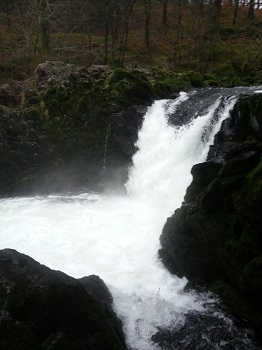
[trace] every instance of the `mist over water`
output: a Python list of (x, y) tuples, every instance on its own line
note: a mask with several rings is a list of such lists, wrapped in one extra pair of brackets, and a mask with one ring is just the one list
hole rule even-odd
[(206, 301), (196, 295), (182, 292), (187, 281), (170, 274), (158, 259), (159, 237), (166, 220), (182, 202), (187, 187), (191, 181), (190, 170), (194, 164), (205, 160), (210, 145), (223, 120), (228, 116), (236, 101), (233, 97), (223, 102), (219, 96), (201, 116), (193, 118), (186, 126), (174, 127), (169, 125), (167, 115), (174, 112), (180, 104), (190, 98), (189, 94), (181, 93), (179, 99), (156, 101), (146, 114), (137, 144), (138, 150), (133, 159), (134, 166), (130, 171), (129, 179), (126, 185), (127, 196), (85, 193), (77, 195), (56, 195), (41, 197), (0, 199), (0, 225), (1, 229), (0, 248), (12, 248), (31, 257), (53, 269), (60, 270), (76, 278), (92, 274), (100, 275), (113, 293), (115, 309), (124, 323), (124, 329), (130, 348), (141, 350), (158, 349), (150, 341), (151, 336), (157, 331), (157, 327), (174, 327), (184, 322), (183, 313), (189, 310), (202, 310)]

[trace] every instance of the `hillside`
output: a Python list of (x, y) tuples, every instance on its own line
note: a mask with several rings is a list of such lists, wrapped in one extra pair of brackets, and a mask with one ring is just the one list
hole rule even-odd
[(156, 70), (183, 72), (194, 71), (203, 76), (195, 76), (196, 85), (203, 85), (202, 78), (210, 85), (232, 86), (237, 85), (260, 85), (262, 81), (262, 11), (256, 4), (250, 16), (251, 3), (211, 3), (200, 2), (145, 0), (147, 1), (132, 0), (127, 2), (110, 0), (100, 2), (79, 0), (62, 2), (45, 0), (40, 2), (42, 7), (34, 0), (28, 1), (26, 6), (23, 1), (1, 0), (0, 5), (0, 82), (4, 83), (9, 79), (22, 80), (31, 76), (39, 63), (48, 60), (56, 60), (86, 66), (101, 64), (108, 64), (114, 67), (124, 66), (147, 67)]

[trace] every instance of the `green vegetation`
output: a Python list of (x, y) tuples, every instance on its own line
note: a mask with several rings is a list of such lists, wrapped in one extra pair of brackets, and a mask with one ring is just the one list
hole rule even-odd
[[(262, 83), (262, 9), (252, 6), (252, 2), (226, 2), (222, 4), (220, 0), (214, 2), (177, 0), (173, 1), (149, 0), (109, 1), (80, 0), (61, 2), (57, 0), (30, 0), (26, 2), (19, 0), (0, 0), (0, 84), (11, 79), (22, 80), (31, 76), (39, 63), (49, 59), (88, 67), (95, 64), (108, 64), (114, 67), (147, 68), (161, 72), (158, 84), (166, 86), (166, 91), (191, 86), (212, 86), (257, 85)], [(117, 95), (121, 85), (112, 93)]]

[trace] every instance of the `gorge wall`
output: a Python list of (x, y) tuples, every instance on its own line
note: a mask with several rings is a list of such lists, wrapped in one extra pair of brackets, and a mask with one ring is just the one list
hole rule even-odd
[(249, 320), (261, 338), (262, 317), (261, 319), (262, 275), (261, 235), (262, 231), (261, 215), (262, 201), (262, 164), (261, 160), (262, 142), (262, 94), (256, 94), (251, 96), (241, 96), (232, 113), (230, 118), (224, 121), (221, 130), (216, 136), (214, 146), (211, 147), (207, 161), (192, 168), (193, 180), (187, 191), (181, 208), (176, 210), (172, 217), (167, 220), (160, 239), (162, 248), (159, 252), (162, 261), (171, 272), (181, 277), (186, 276), (191, 287), (204, 286), (215, 292), (223, 299), (230, 310), (242, 320)]

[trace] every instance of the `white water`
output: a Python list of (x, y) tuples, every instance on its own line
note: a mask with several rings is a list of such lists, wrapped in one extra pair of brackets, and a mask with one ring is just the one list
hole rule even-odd
[(175, 106), (189, 97), (183, 92), (178, 100), (170, 102), (166, 100), (158, 101), (147, 111), (138, 142), (139, 150), (133, 159), (134, 163), (127, 185), (128, 196), (109, 196), (97, 194), (90, 194), (4, 199), (0, 199), (0, 225), (1, 229), (0, 248), (13, 248), (30, 256), (53, 269), (61, 270), (75, 277), (81, 277), (91, 274), (97, 274), (106, 282), (114, 296), (115, 308), (124, 322), (124, 329), (128, 343), (132, 349), (146, 350), (158, 348), (149, 342), (151, 337), (157, 331), (157, 327), (173, 327), (183, 322), (183, 313), (189, 309), (203, 310), (202, 302), (198, 296), (182, 293), (186, 280), (170, 275), (158, 259), (159, 237), (165, 221), (182, 202), (185, 191), (191, 180), (190, 169), (194, 164), (205, 160), (210, 143), (236, 101), (232, 98), (221, 111), (219, 120), (214, 126), (208, 142), (201, 141), (205, 128), (211, 124), (213, 114), (220, 104), (219, 98), (205, 115), (192, 120), (191, 124), (176, 129), (168, 125), (165, 113), (175, 110)]

